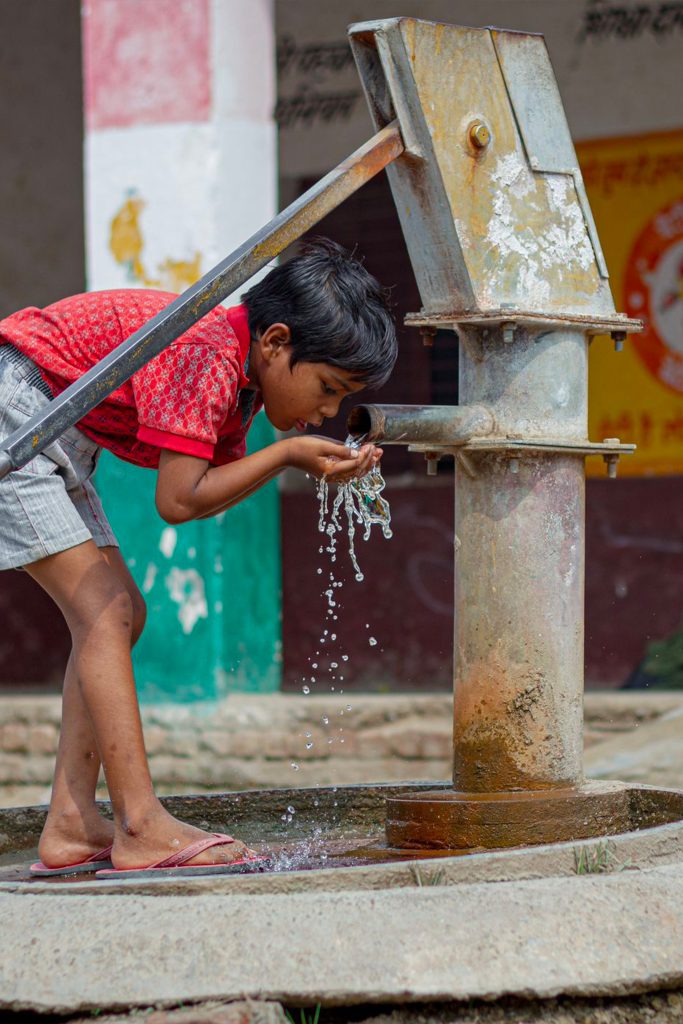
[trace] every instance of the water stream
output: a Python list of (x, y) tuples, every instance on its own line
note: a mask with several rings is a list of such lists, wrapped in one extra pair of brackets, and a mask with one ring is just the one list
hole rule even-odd
[[(324, 477), (318, 482), (317, 493), (319, 504), (319, 529), (328, 542), (319, 546), (319, 555), (329, 555), (329, 566), (323, 592), (327, 604), (325, 625), (318, 639), (318, 648), (309, 659), (311, 673), (303, 677), (302, 691), (304, 695), (310, 694), (313, 687), (321, 682), (319, 673), (327, 670), (330, 693), (343, 696), (344, 671), (350, 656), (344, 652), (338, 638), (339, 589), (344, 585), (336, 576), (337, 546), (340, 535), (346, 532), (349, 539), (349, 554), (357, 583), (364, 580), (355, 548), (355, 535), (359, 526), (363, 531), (363, 540), (368, 541), (374, 525), (381, 527), (383, 536), (388, 539), (392, 536), (390, 505), (382, 495), (385, 485), (380, 468), (376, 466), (362, 478), (336, 484), (337, 491), (332, 498), (330, 482)], [(327, 744), (344, 743), (343, 725), (331, 723), (329, 714), (323, 713), (320, 722), (326, 733)], [(366, 438), (349, 436), (345, 443), (347, 447), (359, 449)], [(309, 753), (314, 745), (313, 735), (308, 729), (303, 735), (305, 749)], [(281, 818), (287, 823), (292, 822), (296, 809), (289, 806)], [(352, 710), (352, 705), (348, 704), (337, 712), (339, 717)], [(376, 637), (370, 636), (367, 643), (373, 647), (377, 645)], [(290, 765), (294, 771), (300, 771), (300, 765), (293, 760)], [(319, 566), (317, 573), (322, 576), (326, 570)]]

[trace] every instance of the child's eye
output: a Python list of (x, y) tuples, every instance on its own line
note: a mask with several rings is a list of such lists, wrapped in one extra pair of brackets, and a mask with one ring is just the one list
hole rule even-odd
[(328, 385), (324, 384), (323, 385), (323, 390), (324, 394), (329, 395), (335, 395), (337, 390), (333, 388)]

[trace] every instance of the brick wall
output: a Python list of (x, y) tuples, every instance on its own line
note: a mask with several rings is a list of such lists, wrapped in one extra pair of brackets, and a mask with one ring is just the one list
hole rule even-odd
[[(195, 793), (267, 787), (308, 786), (410, 780), (444, 780), (451, 774), (452, 701), (448, 695), (404, 696), (367, 695), (336, 698), (329, 696), (234, 696), (219, 704), (146, 707), (143, 711), (146, 742), (153, 776), (159, 793)], [(0, 806), (18, 806), (48, 801), (60, 719), (59, 697), (0, 698)], [(593, 744), (617, 732), (627, 732), (678, 707), (683, 699), (681, 694), (602, 693), (586, 696), (586, 744)]]

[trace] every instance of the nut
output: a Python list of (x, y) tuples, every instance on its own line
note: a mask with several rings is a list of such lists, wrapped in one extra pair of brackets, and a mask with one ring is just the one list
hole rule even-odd
[(489, 128), (483, 122), (477, 121), (472, 124), (469, 129), (469, 138), (471, 142), (476, 148), (481, 149), (485, 148), (490, 143), (491, 135)]

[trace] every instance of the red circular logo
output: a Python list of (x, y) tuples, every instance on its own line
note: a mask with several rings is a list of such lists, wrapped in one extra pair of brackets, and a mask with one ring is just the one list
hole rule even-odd
[(683, 393), (683, 199), (675, 201), (655, 214), (637, 239), (627, 262), (624, 284), (624, 306), (629, 316), (641, 319), (645, 323), (643, 332), (633, 336), (634, 349), (653, 376), (664, 385), (678, 393)]

